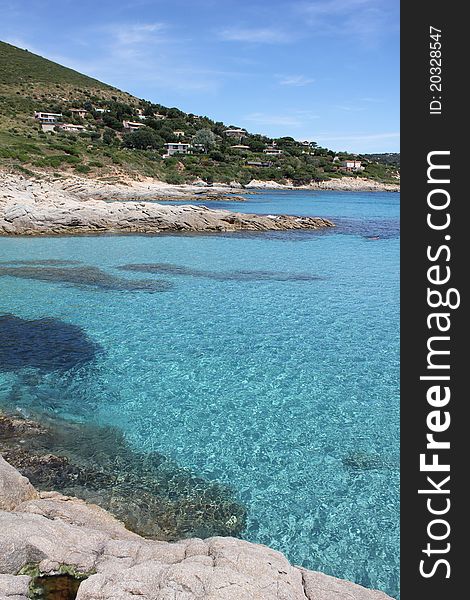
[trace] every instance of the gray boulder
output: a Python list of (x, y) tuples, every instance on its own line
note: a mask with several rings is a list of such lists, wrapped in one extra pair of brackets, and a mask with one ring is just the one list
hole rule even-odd
[(15, 509), (18, 505), (25, 501), (37, 498), (38, 494), (27, 478), (23, 476), (0, 456), (0, 510), (10, 511)]

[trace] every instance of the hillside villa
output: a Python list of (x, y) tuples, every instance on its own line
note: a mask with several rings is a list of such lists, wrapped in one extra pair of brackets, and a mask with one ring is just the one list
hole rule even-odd
[(250, 161), (249, 161), (246, 162), (247, 166), (259, 167), (263, 167), (263, 168), (267, 167), (271, 167), (273, 163), (271, 162)]
[(247, 131), (244, 129), (231, 128), (226, 130), (225, 129), (224, 134), (228, 137), (235, 138), (240, 140), (241, 139), (245, 136), (247, 135)]
[(360, 160), (345, 160), (341, 162), (340, 161), (340, 166), (343, 170), (352, 171), (360, 171), (364, 170), (364, 168)]
[(187, 143), (174, 142), (172, 143), (165, 143), (166, 152), (163, 156), (163, 158), (167, 158), (172, 156), (176, 154), (189, 154), (190, 152), (191, 144)]
[(123, 124), (124, 129), (125, 129), (133, 131), (145, 126), (145, 124), (140, 122), (134, 122), (126, 120), (125, 121), (124, 119)]
[(35, 111), (34, 116), (34, 117), (42, 123), (58, 123), (61, 117), (62, 117), (62, 113), (55, 113), (43, 112)]
[(85, 126), (81, 125), (72, 124), (66, 123), (62, 124), (58, 124), (58, 126), (61, 130), (69, 132), (80, 132), (86, 130)]
[(283, 153), (281, 149), (277, 148), (275, 143), (272, 144), (267, 146), (263, 151), (265, 154), (274, 156), (278, 156), (282, 154)]

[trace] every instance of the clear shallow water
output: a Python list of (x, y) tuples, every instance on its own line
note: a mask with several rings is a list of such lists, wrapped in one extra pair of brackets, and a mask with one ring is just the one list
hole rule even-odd
[[(29, 270), (18, 276), (2, 272), (0, 313), (12, 313), (26, 320), (53, 317), (82, 328), (100, 349), (93, 361), (68, 370), (10, 369), (0, 373), (0, 401), (3, 405), (53, 412), (61, 416), (120, 426), (137, 449), (162, 452), (204, 477), (232, 485), (248, 509), (248, 526), (243, 537), (280, 549), (294, 562), (398, 595), (398, 437), (399, 241), (398, 237), (399, 195), (374, 193), (294, 192), (269, 192), (249, 197), (248, 203), (212, 203), (216, 206), (252, 212), (330, 216), (339, 226), (332, 231), (193, 236), (122, 236), (27, 239), (0, 239), (1, 260), (75, 260), (101, 269), (127, 283), (99, 285), (99, 276), (86, 275), (63, 282), (33, 278)], [(154, 273), (120, 270), (117, 266), (147, 263), (160, 265)], [(162, 281), (172, 285), (131, 290), (134, 280)]]

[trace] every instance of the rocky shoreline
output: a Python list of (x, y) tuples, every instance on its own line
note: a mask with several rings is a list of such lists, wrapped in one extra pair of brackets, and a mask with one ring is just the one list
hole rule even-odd
[[(63, 180), (27, 178), (23, 176), (3, 173), (0, 183), (0, 235), (62, 235), (106, 233), (214, 232), (316, 229), (334, 226), (332, 222), (318, 217), (298, 217), (287, 215), (266, 215), (246, 214), (224, 210), (215, 210), (199, 205), (160, 205), (153, 200), (193, 200), (198, 189), (175, 189), (159, 182), (148, 183), (138, 182), (129, 187), (94, 182), (77, 178)], [(210, 200), (217, 192), (211, 187)]]
[(254, 190), (259, 189), (296, 190), (329, 191), (377, 192), (400, 192), (400, 183), (384, 183), (373, 180), (353, 177), (342, 177), (322, 181), (314, 182), (306, 185), (296, 186), (287, 184), (283, 185), (273, 181), (258, 181), (254, 180), (245, 186), (244, 189)]
[(291, 565), (282, 554), (267, 547), (229, 537), (193, 538), (172, 543), (146, 539), (126, 529), (124, 525), (103, 509), (79, 499), (54, 492), (42, 492), (35, 489), (28, 480), (0, 456), (0, 600), (26, 600), (32, 598), (71, 600), (129, 600), (137, 597), (146, 600), (391, 600), (385, 593), (366, 589), (350, 582)]

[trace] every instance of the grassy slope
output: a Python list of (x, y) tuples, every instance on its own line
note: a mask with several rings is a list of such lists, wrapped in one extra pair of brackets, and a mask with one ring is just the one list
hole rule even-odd
[(68, 84), (79, 87), (86, 88), (88, 87), (98, 89), (112, 89), (111, 87), (96, 80), (30, 52), (0, 41), (0, 84), (6, 84), (10, 86), (15, 86), (23, 84), (39, 83), (46, 84)]
[[(88, 173), (95, 177), (115, 180), (124, 177), (150, 176), (176, 183), (193, 180), (197, 175), (210, 180), (229, 182), (234, 179), (245, 183), (251, 179), (274, 179), (281, 181), (294, 175), (300, 180), (310, 176), (325, 178), (338, 175), (329, 168), (331, 159), (326, 150), (317, 156), (307, 157), (301, 155), (301, 148), (286, 149), (284, 157), (272, 159), (272, 168), (248, 167), (246, 161), (266, 161), (266, 156), (258, 151), (243, 154), (228, 147), (223, 148), (223, 159), (206, 156), (191, 156), (161, 160), (161, 151), (149, 150), (130, 150), (122, 147), (119, 142), (109, 145), (104, 144), (100, 136), (93, 138), (88, 134), (79, 136), (65, 133), (43, 134), (33, 116), (35, 110), (60, 112), (74, 106), (81, 107), (87, 101), (96, 106), (106, 106), (108, 102), (119, 102), (134, 108), (143, 105), (141, 100), (106, 84), (22, 49), (0, 42), (0, 166), (27, 172), (53, 172), (57, 175), (73, 172)], [(176, 111), (180, 114), (168, 116), (166, 123), (170, 129), (186, 131), (189, 140), (199, 128), (217, 129), (215, 123), (207, 118), (198, 118)], [(375, 179), (390, 180), (391, 174), (384, 165), (373, 164), (366, 175)], [(88, 125), (102, 136), (105, 128), (90, 115), (83, 124)]]

